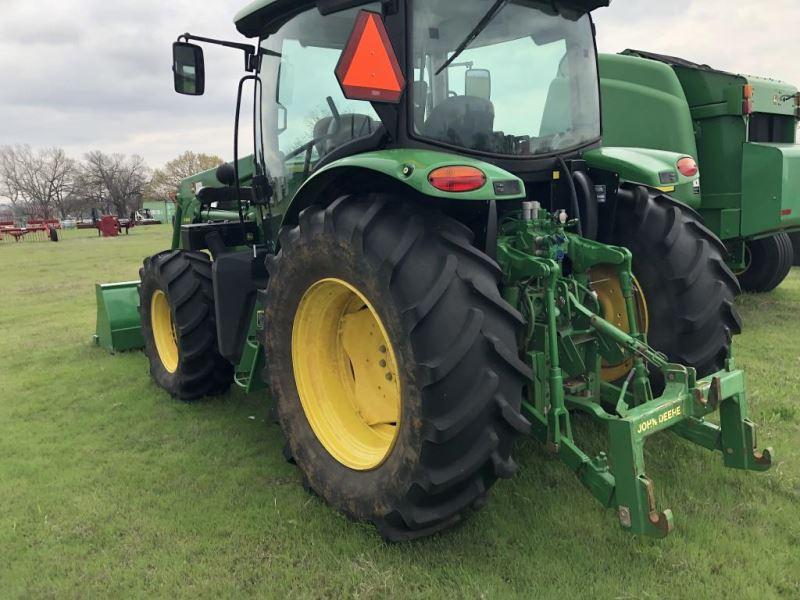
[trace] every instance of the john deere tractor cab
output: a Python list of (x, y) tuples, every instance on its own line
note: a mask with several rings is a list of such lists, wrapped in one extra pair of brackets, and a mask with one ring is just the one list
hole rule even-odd
[[(692, 211), (666, 194), (695, 184), (677, 168), (681, 155), (651, 150), (601, 148), (597, 64), (590, 12), (607, 1), (392, 0), (383, 2), (259, 0), (236, 16), (237, 27), (254, 45), (183, 36), (175, 47), (176, 90), (198, 96), (205, 87), (202, 51), (192, 40), (243, 49), (249, 74), (241, 81), (237, 117), (246, 84), (255, 90), (253, 154), (217, 171), (199, 174), (182, 183), (172, 249), (146, 259), (138, 286), (142, 337), (155, 381), (184, 401), (225, 392), (233, 384), (272, 399), (287, 443), (286, 456), (300, 468), (309, 488), (350, 517), (374, 523), (389, 540), (406, 540), (440, 531), (483, 503), (491, 484), (516, 472), (511, 443), (519, 435), (534, 435), (573, 470), (595, 498), (616, 511), (621, 527), (630, 532), (663, 537), (674, 525), (671, 511), (658, 509), (653, 484), (644, 471), (643, 446), (648, 437), (665, 429), (722, 455), (726, 466), (763, 471), (772, 463), (770, 451), (756, 451), (742, 374), (732, 357), (731, 336), (739, 327), (732, 305), (737, 286), (722, 257), (722, 246)], [(586, 450), (571, 426), (578, 413), (607, 427), (607, 446), (600, 452)], [(114, 334), (114, 316), (104, 311), (104, 331)], [(719, 410), (718, 426), (705, 418)]]

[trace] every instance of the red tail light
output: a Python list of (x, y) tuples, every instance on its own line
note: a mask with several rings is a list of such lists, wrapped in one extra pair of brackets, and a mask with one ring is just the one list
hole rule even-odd
[(484, 173), (477, 168), (466, 166), (454, 166), (450, 167), (443, 167), (435, 170), (430, 173), (428, 179), (432, 186), (439, 190), (447, 192), (468, 192), (477, 190), (483, 187), (486, 183), (487, 179)]
[(678, 160), (677, 167), (680, 173), (686, 177), (694, 177), (698, 174), (699, 170), (698, 166), (696, 162), (693, 158), (689, 157), (685, 157)]

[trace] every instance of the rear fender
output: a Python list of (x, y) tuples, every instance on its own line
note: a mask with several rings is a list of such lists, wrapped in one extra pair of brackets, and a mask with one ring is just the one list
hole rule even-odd
[[(283, 225), (296, 224), (299, 213), (307, 207), (320, 202), (321, 196), (329, 203), (340, 193), (388, 191), (402, 191), (417, 196), (462, 202), (481, 202), (516, 200), (524, 199), (526, 195), (524, 182), (516, 176), (491, 164), (459, 155), (423, 150), (402, 149), (377, 151), (350, 156), (331, 163), (317, 171), (300, 187), (284, 217)], [(436, 169), (450, 166), (470, 166), (481, 170), (487, 178), (484, 186), (475, 191), (458, 193), (441, 191), (430, 184), (429, 175)], [(368, 182), (369, 188), (363, 188), (364, 180)]]
[(608, 147), (591, 150), (585, 153), (583, 157), (591, 168), (617, 174), (622, 182), (639, 184), (658, 189), (668, 195), (695, 209), (700, 207), (700, 174), (691, 178), (682, 175), (677, 168), (678, 161), (688, 155), (659, 150), (636, 148)]

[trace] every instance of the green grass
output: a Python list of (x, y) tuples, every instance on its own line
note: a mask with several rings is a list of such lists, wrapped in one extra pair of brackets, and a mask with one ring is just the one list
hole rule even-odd
[(560, 462), (548, 458), (538, 444), (528, 439), (517, 446), (520, 475), (495, 487), (489, 505), (459, 527), (435, 538), (405, 545), (385, 545), (371, 527), (350, 522), (301, 490), (299, 471), (283, 461), (280, 429), (267, 420), (268, 398), (234, 392), (223, 398), (189, 406), (173, 400), (151, 383), (142, 353), (111, 356), (91, 345), (95, 313), (93, 283), (135, 279), (141, 258), (168, 245), (167, 227), (139, 228), (126, 237), (104, 240), (89, 232), (70, 232), (61, 243), (0, 244), (0, 597), (226, 596), (372, 597), (719, 598), (800, 597), (800, 343), (800, 273), (796, 272), (776, 293), (740, 300), (747, 331), (739, 340), (739, 363), (747, 369), (752, 410), (763, 444), (775, 447), (778, 464), (766, 475), (725, 470), (719, 457), (669, 435), (656, 436), (648, 446), (649, 473), (655, 479), (660, 505), (674, 510), (678, 529), (666, 540), (639, 539), (622, 533), (612, 512), (599, 506)]

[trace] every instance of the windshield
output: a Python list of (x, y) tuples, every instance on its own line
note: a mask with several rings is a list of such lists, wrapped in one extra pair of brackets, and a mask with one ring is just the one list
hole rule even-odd
[(314, 8), (293, 18), (276, 33), (262, 42), (261, 47), (269, 51), (262, 59), (261, 76), (262, 86), (262, 117), (258, 136), (262, 142), (260, 152), (271, 176), (284, 188), (275, 191), (291, 195), (319, 161), (342, 145), (375, 132), (380, 122), (371, 104), (365, 101), (346, 100), (335, 75), (335, 69), (353, 28), (358, 11), (365, 9), (380, 12), (380, 3), (372, 3), (324, 17)]
[(413, 2), (413, 34), (414, 80), (412, 89), (413, 103), (413, 129), (416, 136), (462, 148), (494, 154), (521, 156), (550, 154), (579, 146), (600, 137), (599, 89), (594, 41), (589, 15), (555, 12), (552, 3), (523, 1), (509, 3), (497, 11), (479, 35), (444, 69), (462, 43), (496, 4), (493, 0), (422, 0)]

